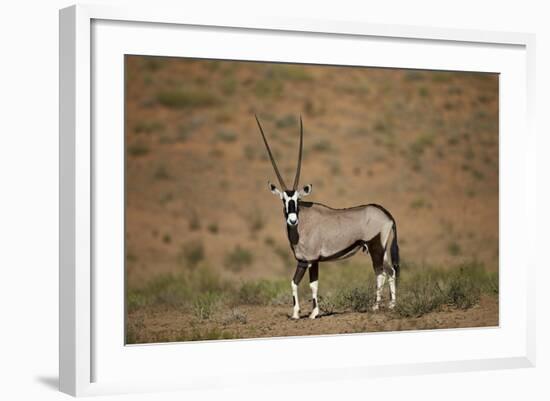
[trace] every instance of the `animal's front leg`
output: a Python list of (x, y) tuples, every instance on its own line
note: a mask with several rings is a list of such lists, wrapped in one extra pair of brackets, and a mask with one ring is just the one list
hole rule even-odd
[(319, 315), (318, 294), (317, 296), (318, 288), (318, 262), (314, 262), (310, 265), (309, 270), (310, 286), (312, 293), (313, 310), (309, 316), (310, 319), (315, 319)]
[(307, 264), (299, 262), (294, 276), (291, 282), (292, 293), (293, 297), (293, 310), (292, 319), (299, 319), (300, 317), (299, 315), (300, 309), (298, 297), (298, 286), (305, 273), (306, 267), (307, 269)]

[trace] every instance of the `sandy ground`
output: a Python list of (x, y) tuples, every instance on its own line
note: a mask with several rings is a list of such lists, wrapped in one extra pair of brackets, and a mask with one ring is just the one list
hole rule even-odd
[(161, 308), (150, 308), (133, 313), (128, 317), (135, 324), (132, 328), (135, 332), (135, 342), (139, 343), (214, 339), (233, 338), (251, 338), (335, 334), (393, 331), (498, 326), (498, 297), (483, 296), (478, 305), (466, 310), (445, 307), (440, 311), (432, 312), (416, 318), (401, 318), (386, 310), (365, 313), (345, 312), (328, 315), (322, 313), (315, 321), (308, 318), (309, 310), (302, 310), (300, 320), (290, 319), (290, 308), (285, 306), (240, 306), (234, 309), (247, 318), (237, 320), (230, 311), (220, 313), (208, 320), (199, 320), (189, 313)]

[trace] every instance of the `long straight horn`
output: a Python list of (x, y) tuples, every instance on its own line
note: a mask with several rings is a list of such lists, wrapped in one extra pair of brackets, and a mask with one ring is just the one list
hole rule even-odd
[(293, 188), (295, 190), (297, 190), (299, 184), (301, 165), (302, 158), (303, 142), (303, 129), (302, 118), (300, 115), (300, 138), (299, 151), (297, 167)]
[(271, 150), (267, 141), (261, 125), (258, 119), (257, 115), (255, 115), (255, 118), (257, 122), (259, 128), (265, 145), (271, 161), (273, 167), (278, 179), (281, 186), (283, 190), (287, 190), (287, 187), (279, 171), (273, 156)]

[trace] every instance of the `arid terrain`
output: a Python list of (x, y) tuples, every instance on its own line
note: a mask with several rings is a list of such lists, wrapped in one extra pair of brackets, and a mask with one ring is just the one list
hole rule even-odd
[[(498, 75), (492, 74), (236, 62), (133, 56), (126, 56), (126, 251), (127, 343), (135, 343), (460, 327), (498, 326), (498, 165)], [(313, 184), (313, 193), (307, 198), (336, 208), (376, 202), (390, 210), (397, 222), (402, 263), (402, 282), (398, 290), (398, 306), (395, 311), (370, 312), (374, 279), (370, 258), (361, 253), (344, 262), (325, 263), (320, 266), (319, 290), (322, 315), (318, 320), (289, 320), (291, 307), (290, 282), (296, 266), (287, 241), (280, 200), (269, 192), (267, 180), (277, 183), (254, 119), (254, 113), (258, 113), (286, 181), (291, 181), (296, 167), (300, 114), (304, 122), (304, 149), (301, 184)], [(311, 308), (306, 276), (301, 285), (302, 313), (305, 317)]]

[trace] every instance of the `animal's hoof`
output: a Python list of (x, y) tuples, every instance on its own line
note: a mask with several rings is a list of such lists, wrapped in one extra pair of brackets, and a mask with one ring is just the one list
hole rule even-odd
[(319, 309), (317, 308), (313, 310), (309, 316), (310, 319), (315, 319), (319, 314)]
[(296, 311), (293, 311), (291, 318), (295, 320), (296, 320), (300, 319), (299, 310), (294, 310)]
[(391, 301), (389, 304), (389, 306), (388, 306), (390, 310), (393, 310), (395, 308), (396, 304), (396, 302), (395, 301)]
[(372, 311), (376, 312), (377, 311), (379, 310), (379, 304), (376, 304), (372, 306)]

